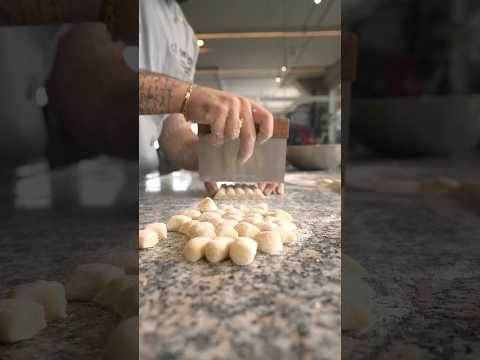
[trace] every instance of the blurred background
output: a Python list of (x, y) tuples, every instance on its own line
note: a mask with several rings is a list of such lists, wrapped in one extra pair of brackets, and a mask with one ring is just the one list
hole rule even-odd
[(472, 151), (480, 142), (480, 52), (480, 2), (473, 0), (414, 1), (410, 0), (375, 0), (367, 1), (343, 0), (342, 25), (344, 31), (354, 33), (358, 38), (357, 79), (352, 83), (351, 134), (350, 157), (358, 158), (372, 152), (379, 154), (398, 156), (443, 156)]
[[(196, 71), (196, 83), (228, 91), (251, 98), (266, 107), (277, 116), (288, 117), (291, 125), (288, 145), (340, 144), (341, 140), (340, 38), (341, 14), (341, 0), (282, 0), (278, 1), (266, 0), (226, 1), (216, 0), (192, 1), (181, 3), (185, 15), (197, 35), (200, 53)], [(315, 162), (319, 149), (312, 154), (306, 150), (299, 155), (289, 152), (289, 160), (301, 168), (324, 168), (332, 165)], [(330, 157), (334, 157), (334, 165), (338, 166), (340, 162), (340, 150), (338, 146)], [(312, 163), (305, 164), (304, 157)]]

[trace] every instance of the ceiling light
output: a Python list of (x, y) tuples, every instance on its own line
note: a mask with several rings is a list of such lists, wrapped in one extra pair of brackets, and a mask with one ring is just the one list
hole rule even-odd
[(314, 4), (318, 5), (319, 4), (323, 1), (321, 0), (314, 0)]
[(276, 78), (275, 76), (275, 81), (276, 83), (280, 83), (281, 81), (281, 79), (278, 75)]
[(281, 68), (282, 73), (283, 72), (286, 72), (287, 70), (287, 66), (283, 65)]
[(197, 46), (199, 47), (203, 47), (205, 44), (204, 40), (200, 39), (198, 39), (197, 42)]

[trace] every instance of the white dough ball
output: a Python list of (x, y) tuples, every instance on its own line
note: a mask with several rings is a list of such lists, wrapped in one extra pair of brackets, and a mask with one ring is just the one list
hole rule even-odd
[(283, 228), (288, 230), (293, 231), (297, 229), (297, 227), (294, 223), (289, 220), (283, 219), (278, 219), (274, 222), (278, 225), (279, 228)]
[(226, 224), (223, 223), (216, 226), (216, 235), (220, 237), (226, 237), (234, 239), (237, 239), (238, 237), (239, 236), (237, 231), (232, 227), (227, 224)]
[(121, 322), (117, 328), (113, 332), (109, 338), (104, 351), (103, 360), (129, 360), (138, 359), (139, 349), (139, 338), (138, 334), (139, 328), (139, 316), (134, 316)]
[(281, 238), (283, 244), (288, 244), (293, 243), (297, 241), (297, 236), (290, 230), (283, 228), (282, 229), (281, 227), (276, 230), (279, 234)]
[(233, 262), (238, 265), (248, 265), (252, 263), (255, 258), (256, 253), (258, 245), (255, 241), (249, 238), (244, 237), (240, 237), (231, 243), (229, 249), (229, 256), (232, 261)]
[(205, 252), (205, 246), (213, 239), (206, 237), (196, 237), (189, 240), (184, 247), (183, 254), (186, 260), (191, 262), (195, 262), (199, 260), (204, 256)]
[(23, 284), (18, 286), (13, 289), (10, 295), (11, 298), (29, 300), (38, 303), (44, 307), (46, 320), (53, 320), (65, 318), (67, 316), (66, 309), (67, 304), (64, 285), (58, 282), (39, 280), (34, 282)]
[(218, 208), (215, 203), (211, 198), (207, 197), (198, 202), (197, 209), (203, 212), (211, 211), (214, 210), (218, 210)]
[(0, 302), (0, 343), (12, 343), (32, 338), (41, 330), (46, 327), (45, 314), (44, 307), (36, 302), (24, 299), (2, 299)]
[(155, 231), (147, 229), (146, 229), (139, 231), (138, 246), (139, 249), (144, 249), (149, 248), (155, 246), (158, 242), (158, 235)]
[(160, 240), (167, 238), (167, 228), (166, 224), (157, 222), (155, 223), (153, 223), (145, 225), (144, 229), (149, 230), (155, 231), (157, 233), (159, 241)]
[(255, 226), (263, 222), (263, 218), (251, 217), (250, 217), (247, 216), (242, 219), (242, 222), (246, 222), (251, 224)]
[(128, 250), (123, 251), (116, 251), (112, 252), (105, 256), (104, 256), (97, 262), (100, 263), (110, 264), (123, 269), (127, 274), (138, 274), (139, 272), (138, 251)]
[(123, 290), (127, 289), (129, 287), (138, 283), (138, 276), (130, 275), (128, 276), (123, 276), (112, 280), (101, 290), (97, 294), (94, 298), (93, 301), (105, 307), (112, 309), (114, 308), (114, 304), (118, 301)]
[(264, 203), (259, 203), (252, 206), (254, 208), (258, 208), (263, 210), (264, 212), (264, 213), (268, 211), (268, 204)]
[(91, 264), (87, 264), (79, 265), (68, 278), (65, 286), (66, 296), (68, 300), (89, 301), (93, 299), (96, 294), (108, 284), (112, 279), (120, 277), (124, 275), (123, 270), (110, 264), (105, 264), (93, 263)]
[(195, 224), (191, 227), (189, 231), (189, 235), (191, 238), (198, 237), (207, 237), (212, 239), (217, 236), (216, 235), (215, 231), (215, 227), (212, 223), (206, 222), (201, 222), (197, 224)]
[(245, 222), (241, 222), (235, 226), (235, 230), (236, 230), (240, 237), (244, 237), (253, 238), (259, 231), (257, 227), (249, 223)]
[(179, 228), (178, 232), (179, 232), (185, 235), (190, 236), (190, 233), (192, 226), (201, 222), (198, 220), (192, 220), (190, 221), (185, 223)]
[(194, 220), (196, 220), (201, 216), (202, 212), (196, 209), (186, 209), (179, 213), (178, 215), (182, 215), (187, 216)]
[(255, 235), (254, 239), (258, 244), (258, 249), (263, 252), (270, 254), (280, 254), (283, 250), (283, 244), (280, 236), (278, 232), (272, 231), (265, 231), (259, 233)]
[(285, 211), (281, 209), (275, 209), (265, 214), (269, 215), (274, 216), (278, 218), (281, 218), (293, 221), (293, 217), (288, 213)]
[(226, 219), (227, 220), (222, 220), (224, 221), (218, 224), (217, 223), (217, 227), (219, 225), (229, 226), (234, 228), (238, 223), (238, 221)]
[(217, 263), (222, 261), (228, 257), (230, 244), (233, 242), (233, 239), (226, 237), (217, 237), (206, 244), (205, 249), (205, 256), (207, 260), (211, 263)]
[(138, 281), (128, 286), (121, 291), (119, 296), (116, 300), (113, 305), (113, 309), (115, 313), (123, 318), (128, 318), (132, 316), (138, 316), (139, 308), (139, 285)]
[(262, 232), (263, 231), (272, 231), (278, 229), (278, 225), (276, 223), (270, 222), (265, 222), (265, 221), (256, 225), (258, 229)]
[(177, 232), (183, 224), (192, 220), (193, 219), (189, 217), (184, 215), (174, 215), (169, 219), (167, 223), (167, 227), (168, 231)]

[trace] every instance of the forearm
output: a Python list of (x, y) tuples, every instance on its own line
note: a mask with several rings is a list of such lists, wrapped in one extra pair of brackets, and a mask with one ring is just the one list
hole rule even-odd
[(185, 82), (165, 75), (140, 71), (139, 76), (139, 113), (145, 115), (176, 113), (180, 113), (185, 94), (188, 88), (189, 84)]
[(173, 114), (166, 119), (163, 125), (161, 135), (159, 140), (160, 146), (170, 162), (174, 164), (179, 168), (190, 170), (198, 170), (198, 158), (196, 148), (198, 141), (198, 137), (191, 129), (191, 123), (187, 122), (182, 114)]
[(81, 0), (83, 1), (74, 0), (0, 0), (0, 26), (40, 25), (44, 24), (86, 22), (98, 22), (101, 18), (101, 11), (103, 0)]

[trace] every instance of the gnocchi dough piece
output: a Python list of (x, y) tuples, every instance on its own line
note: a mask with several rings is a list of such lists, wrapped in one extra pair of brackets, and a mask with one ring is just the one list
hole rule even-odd
[(205, 252), (205, 246), (213, 239), (206, 237), (196, 237), (189, 240), (185, 246), (183, 252), (185, 259), (190, 262), (195, 262), (199, 260), (204, 256)]
[(227, 213), (223, 218), (226, 220), (231, 220), (239, 222), (242, 221), (243, 217), (243, 215), (231, 213)]
[(183, 215), (191, 218), (192, 220), (196, 220), (201, 216), (202, 212), (196, 209), (185, 209), (187, 210), (183, 210), (180, 214), (177, 215)]
[(157, 222), (155, 223), (147, 224), (144, 228), (144, 229), (151, 230), (156, 232), (158, 236), (158, 239), (161, 240), (167, 238), (167, 228), (166, 224)]
[(194, 225), (200, 223), (200, 221), (198, 220), (192, 220), (190, 221), (185, 223), (180, 227), (178, 231), (183, 234), (189, 236), (190, 231), (193, 226)]
[(216, 235), (215, 231), (215, 227), (212, 223), (206, 222), (200, 222), (197, 224), (195, 224), (190, 228), (189, 235), (191, 238), (196, 237), (207, 237), (212, 239), (217, 236)]
[(297, 236), (290, 230), (280, 227), (276, 230), (278, 232), (281, 238), (283, 244), (288, 244), (293, 243), (297, 241)]
[(227, 199), (231, 200), (236, 199), (236, 192), (234, 188), (232, 187), (227, 187), (226, 190), (226, 199)]
[(281, 253), (283, 250), (283, 244), (279, 233), (275, 231), (265, 231), (259, 233), (255, 235), (254, 239), (258, 244), (258, 250), (272, 255)]
[(204, 212), (198, 219), (199, 221), (210, 222), (210, 219), (220, 219), (223, 217), (217, 212)]
[(45, 315), (45, 320), (55, 320), (64, 318), (67, 316), (66, 309), (67, 304), (64, 285), (58, 282), (39, 280), (34, 282), (23, 284), (18, 286), (13, 289), (10, 295), (11, 298), (18, 299), (29, 300), (38, 303), (44, 307)]
[(147, 229), (145, 229), (139, 231), (139, 240), (138, 247), (139, 249), (143, 249), (150, 248), (154, 246), (158, 243), (158, 235), (155, 231)]
[(270, 222), (262, 222), (256, 225), (258, 229), (262, 232), (265, 231), (273, 231), (278, 229), (278, 225), (276, 223)]
[(93, 299), (95, 295), (109, 283), (113, 279), (123, 276), (124, 274), (123, 270), (110, 264), (105, 264), (94, 263), (88, 264), (79, 265), (68, 278), (65, 286), (66, 296), (68, 300), (77, 301), (89, 301)]
[(254, 207), (251, 207), (246, 215), (249, 215), (253, 214), (262, 216), (268, 211), (262, 208), (253, 206)]
[(341, 193), (341, 181), (338, 180), (334, 180), (331, 184), (327, 185), (328, 188), (333, 191), (339, 193)]
[(248, 187), (245, 189), (246, 199), (255, 199), (256, 195), (255, 196), (255, 192), (252, 188)]
[(138, 251), (127, 250), (125, 251), (116, 251), (109, 254), (104, 257), (97, 262), (102, 263), (110, 264), (123, 269), (127, 274), (139, 274)]
[(174, 215), (169, 219), (167, 223), (167, 227), (168, 231), (177, 232), (178, 232), (180, 228), (183, 224), (188, 222), (192, 220), (193, 219), (189, 217), (184, 215)]
[(375, 294), (368, 284), (355, 273), (347, 272), (344, 274), (342, 273), (342, 329), (362, 330), (368, 327), (373, 321), (373, 304), (372, 299)]
[(103, 306), (108, 308), (113, 309), (116, 302), (120, 297), (122, 291), (135, 284), (138, 283), (138, 276), (129, 275), (113, 279), (94, 297), (93, 301)]
[(255, 258), (256, 253), (258, 245), (255, 241), (249, 238), (245, 237), (240, 237), (231, 243), (229, 249), (229, 256), (233, 263), (240, 265), (248, 265), (252, 263)]
[(284, 219), (278, 219), (274, 221), (277, 224), (279, 228), (283, 228), (288, 230), (293, 231), (297, 229), (297, 226), (292, 222), (288, 220)]
[(251, 224), (255, 226), (259, 225), (258, 224), (263, 222), (263, 218), (253, 217), (247, 216), (242, 219), (242, 222), (246, 222)]
[(233, 209), (233, 205), (227, 204), (225, 204), (223, 203), (219, 205), (219, 208), (224, 211), (231, 209)]
[(222, 222), (223, 220), (220, 214), (211, 212), (210, 213), (206, 212), (207, 213), (203, 213), (199, 220), (203, 222), (208, 222), (213, 224), (214, 226)]
[(238, 221), (226, 219), (227, 220), (223, 219), (225, 220), (222, 223), (218, 224), (217, 223), (217, 227), (219, 225), (223, 225), (227, 226), (234, 227), (238, 224)]
[(237, 231), (231, 226), (223, 223), (216, 226), (215, 230), (218, 237), (227, 237), (233, 239), (237, 239), (239, 235)]
[(253, 209), (262, 209), (264, 214), (265, 213), (268, 211), (268, 204), (266, 203), (259, 203), (252, 206)]
[(197, 209), (203, 212), (211, 211), (214, 210), (218, 210), (218, 208), (215, 203), (211, 198), (207, 197), (203, 199), (202, 199), (197, 206)]
[(241, 222), (235, 226), (235, 230), (236, 230), (240, 237), (244, 237), (253, 238), (259, 231), (257, 227), (249, 223), (245, 222)]
[(268, 215), (273, 216), (278, 218), (285, 219), (291, 221), (293, 221), (293, 217), (288, 213), (285, 211), (281, 209), (275, 209), (270, 212), (265, 214)]
[(233, 239), (226, 237), (217, 237), (206, 244), (205, 249), (205, 256), (207, 260), (211, 263), (217, 263), (222, 261), (228, 257), (230, 244), (233, 242)]
[(17, 298), (15, 299), (4, 299), (0, 300), (0, 343), (12, 343), (32, 338), (34, 336), (41, 330), (46, 327), (45, 314), (44, 307), (36, 302), (30, 300)]
[(138, 315), (139, 307), (139, 284), (137, 279), (137, 282), (128, 286), (122, 290), (119, 296), (114, 304), (113, 309), (115, 313), (123, 318), (128, 318), (132, 316)]
[(222, 187), (216, 192), (218, 193), (216, 193), (214, 198), (217, 199), (226, 199), (226, 191), (224, 187)]
[(257, 200), (264, 199), (265, 197), (264, 193), (258, 188), (257, 187), (254, 191), (254, 198)]
[(245, 213), (249, 211), (249, 207), (245, 205), (239, 205), (238, 204), (237, 209), (243, 213)]
[(107, 342), (107, 344), (104, 350), (103, 359), (106, 360), (127, 360), (138, 359), (139, 349), (139, 338), (138, 334), (139, 324), (139, 316), (135, 316), (127, 319), (120, 323), (118, 327), (113, 331)]

